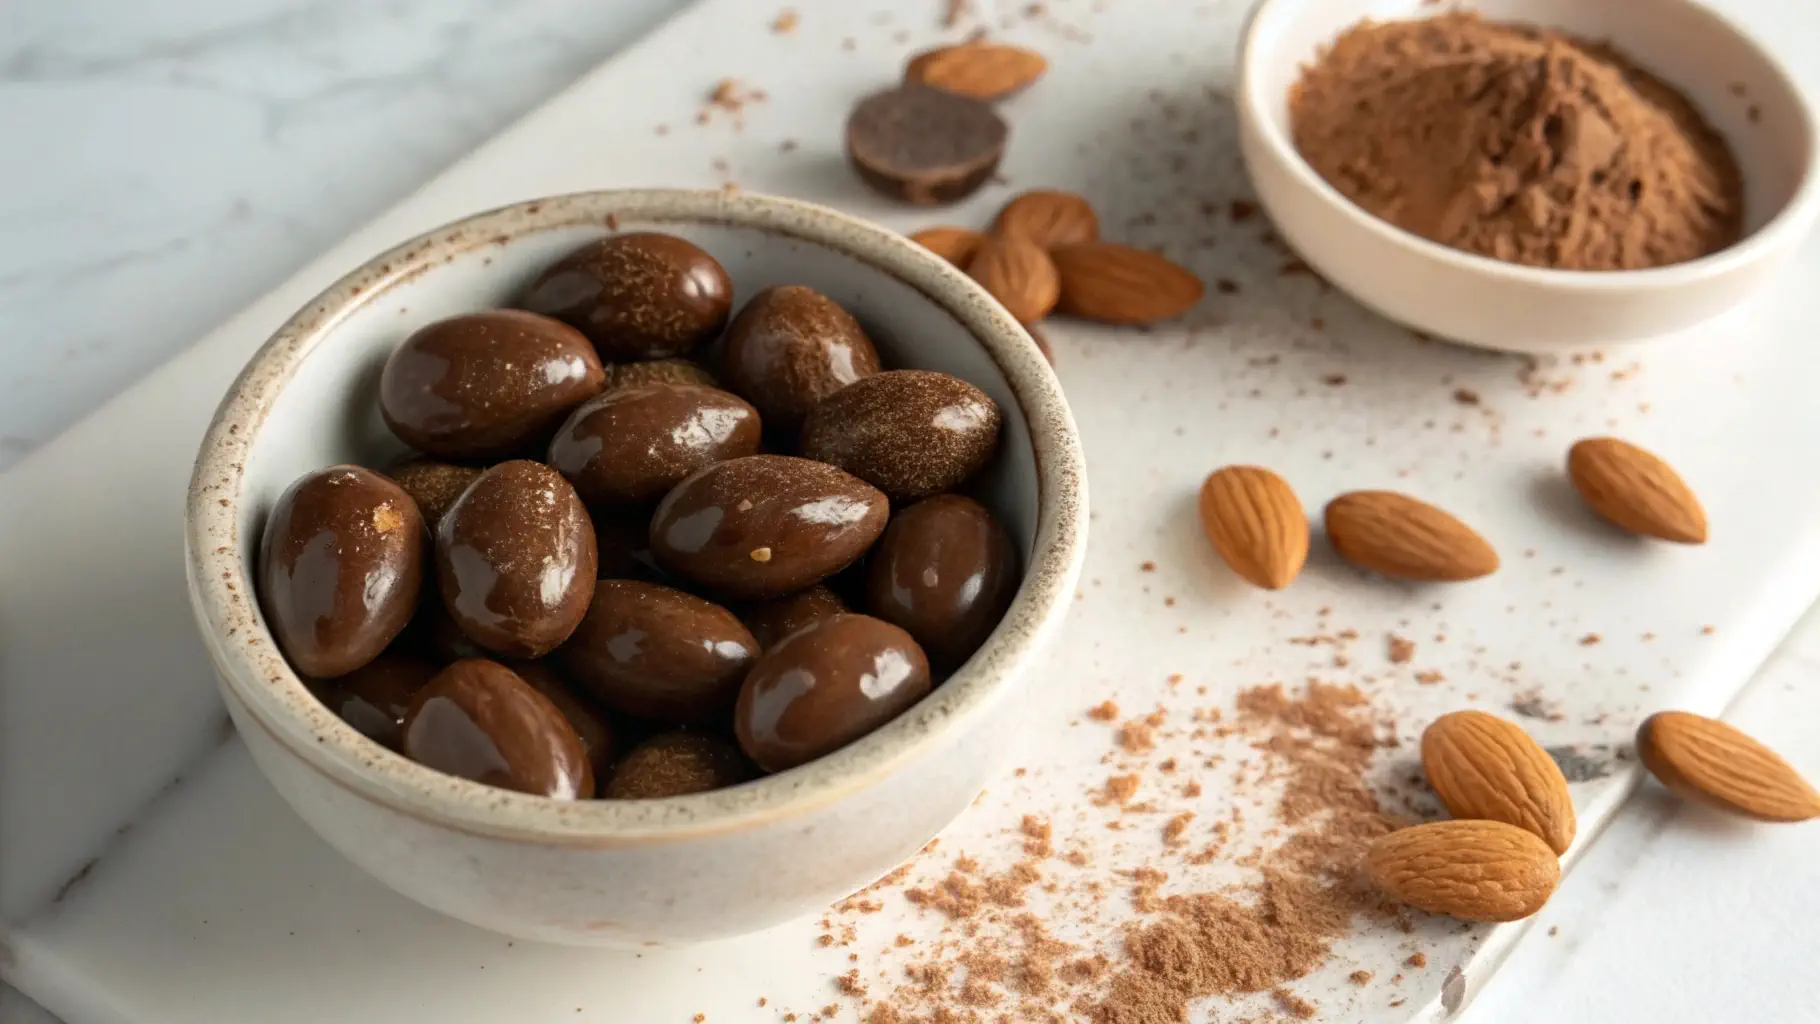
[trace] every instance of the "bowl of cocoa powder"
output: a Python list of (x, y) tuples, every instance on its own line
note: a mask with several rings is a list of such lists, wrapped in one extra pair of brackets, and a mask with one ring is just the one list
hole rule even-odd
[(1674, 334), (1723, 314), (1764, 285), (1798, 250), (1820, 208), (1820, 130), (1798, 87), (1765, 49), (1719, 13), (1693, 0), (1637, 0), (1623, 5), (1554, 0), (1489, 0), (1464, 8), (1411, 0), (1262, 0), (1242, 36), (1236, 97), (1242, 152), (1259, 199), (1287, 243), (1329, 282), (1386, 317), (1440, 338), (1493, 349), (1538, 352), (1645, 341)]

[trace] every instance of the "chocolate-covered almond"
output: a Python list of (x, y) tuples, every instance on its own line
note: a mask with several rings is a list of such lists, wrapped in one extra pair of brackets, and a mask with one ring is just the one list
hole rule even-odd
[(368, 469), (340, 464), (303, 476), (280, 496), (264, 527), (258, 576), (259, 597), (279, 646), (299, 674), (319, 678), (335, 678), (369, 663), (406, 627), (416, 606), (423, 579), (426, 531), (417, 505), (396, 483)]
[(734, 702), (745, 673), (759, 653), (759, 645), (742, 623), (727, 609), (675, 588), (634, 580), (602, 580), (597, 583), (585, 618), (559, 654), (567, 673), (597, 699), (626, 714), (673, 724), (690, 724), (722, 721)]
[(603, 786), (602, 797), (608, 799), (655, 799), (686, 795), (728, 787), (748, 780), (755, 774), (750, 763), (734, 743), (718, 736), (698, 732), (674, 731), (655, 735), (636, 746), (615, 769), (609, 781)]
[(514, 658), (538, 658), (565, 641), (584, 615), (597, 573), (596, 537), (588, 513), (567, 480), (541, 463), (516, 460), (495, 465), (474, 482), (444, 517), (435, 535), (438, 582), (444, 605), (463, 633), (488, 651)]
[(761, 432), (758, 412), (747, 402), (724, 390), (693, 385), (654, 383), (610, 390), (578, 407), (557, 431), (549, 449), (548, 463), (570, 480), (583, 500), (592, 506), (630, 505), (658, 500), (687, 475), (716, 462), (757, 453)]
[(868, 561), (866, 611), (907, 630), (939, 668), (956, 668), (975, 651), (995, 627), (1015, 593), (1018, 580), (1018, 561), (1009, 535), (984, 506), (967, 497), (944, 493), (919, 502), (895, 514)]
[(922, 650), (908, 632), (871, 616), (848, 614), (825, 619), (786, 637), (755, 664), (741, 688), (734, 719), (739, 745), (759, 766), (770, 772), (782, 771), (828, 754), (879, 728), (931, 692), (930, 668)]
[(857, 380), (877, 372), (881, 366), (875, 347), (856, 320), (839, 304), (808, 287), (793, 285), (765, 289), (748, 301), (728, 329), (721, 369), (729, 387), (754, 403), (769, 428), (787, 430), (796, 427), (819, 400)]
[(545, 271), (533, 284), (524, 298), (523, 307), (565, 321), (585, 333), (604, 360), (648, 360), (682, 355), (717, 337), (727, 322), (732, 302), (732, 283), (724, 268), (711, 255), (684, 239), (663, 233), (637, 232), (607, 237), (578, 249)]
[(651, 522), (651, 548), (660, 565), (693, 582), (731, 598), (753, 600), (779, 597), (807, 587), (858, 559), (883, 531), (888, 513), (886, 496), (860, 479), (824, 463), (789, 456), (755, 455), (707, 466), (678, 484), (659, 504)]
[(346, 723), (383, 746), (398, 749), (402, 721), (415, 695), (437, 672), (436, 664), (418, 655), (386, 651), (362, 667), (335, 679), (312, 681), (311, 688), (322, 702)]
[(883, 490), (895, 501), (912, 501), (956, 487), (980, 469), (995, 454), (1002, 418), (996, 403), (973, 384), (944, 373), (919, 370), (899, 370), (872, 375), (830, 396), (815, 407), (802, 427), (799, 451), (803, 456), (835, 465)]
[(721, 387), (719, 381), (706, 367), (690, 359), (669, 358), (637, 362), (612, 364), (608, 366), (608, 388), (631, 387), (654, 383), (689, 384), (711, 387)]
[(443, 516), (469, 484), (481, 475), (483, 468), (449, 463), (423, 458), (412, 458), (404, 461), (387, 470), (385, 474), (397, 483), (416, 503), (428, 528), (434, 532)]
[(594, 790), (592, 770), (581, 739), (556, 706), (506, 666), (491, 660), (461, 660), (441, 670), (415, 697), (402, 724), (402, 753), (416, 762), (445, 773), (505, 789), (566, 800), (591, 798)]
[(740, 619), (751, 631), (763, 650), (768, 650), (785, 637), (811, 624), (849, 611), (847, 605), (827, 586), (818, 584), (794, 594), (768, 601), (749, 604), (737, 610)]
[(419, 450), (446, 460), (501, 459), (542, 443), (575, 406), (604, 389), (606, 378), (602, 362), (584, 335), (561, 321), (518, 310), (492, 310), (450, 317), (421, 328), (397, 347), (387, 361), (380, 380), (380, 410), (397, 437)]
[(614, 730), (603, 712), (578, 693), (575, 687), (550, 664), (548, 659), (513, 662), (507, 666), (522, 680), (545, 697), (562, 713), (581, 741), (598, 787), (609, 776), (618, 753)]

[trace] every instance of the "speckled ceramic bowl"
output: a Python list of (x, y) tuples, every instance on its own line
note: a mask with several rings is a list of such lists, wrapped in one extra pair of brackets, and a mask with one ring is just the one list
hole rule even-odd
[[(950, 265), (898, 235), (820, 207), (780, 199), (687, 191), (621, 191), (580, 194), (524, 203), (465, 219), (382, 254), (309, 303), (262, 347), (227, 394), (202, 444), (187, 505), (188, 583), (197, 619), (238, 731), (281, 796), (331, 845), (393, 889), (445, 914), (510, 935), (569, 944), (628, 945), (685, 943), (748, 932), (813, 912), (878, 878), (918, 849), (966, 807), (1001, 762), (1026, 669), (1070, 604), (1086, 541), (1084, 461), (1077, 432), (1056, 380), (1032, 340), (984, 291)], [(982, 649), (930, 697), (877, 732), (812, 764), (723, 791), (666, 800), (563, 803), (483, 786), (426, 769), (370, 742), (316, 702), (278, 651), (253, 593), (254, 557), (263, 520), (285, 485), (306, 471), (346, 460), (380, 465), (402, 451), (380, 422), (375, 395), (380, 366), (394, 345), (418, 326), (443, 316), (506, 304), (541, 268), (593, 237), (631, 229), (658, 229), (690, 238), (723, 261), (736, 285), (736, 302), (776, 283), (807, 283), (843, 303), (866, 325), (888, 365), (949, 371), (986, 389), (1006, 412), (1001, 456), (989, 470), (982, 497), (1000, 514), (1025, 558), (1024, 580), (1011, 609)]]

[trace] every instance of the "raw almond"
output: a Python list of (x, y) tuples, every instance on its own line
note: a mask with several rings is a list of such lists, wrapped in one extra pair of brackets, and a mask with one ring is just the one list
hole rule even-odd
[(1724, 722), (1687, 712), (1663, 711), (1648, 717), (1637, 731), (1636, 744), (1640, 759), (1647, 769), (1672, 792), (1752, 818), (1770, 822), (1795, 822), (1820, 817), (1820, 795), (1794, 768), (1768, 748)]
[(996, 101), (1018, 93), (1032, 84), (1046, 72), (1047, 62), (1041, 55), (1028, 49), (1000, 44), (976, 42), (938, 48), (916, 55), (906, 66), (906, 80), (982, 101)]
[(993, 233), (1020, 235), (1045, 248), (1063, 245), (1097, 241), (1099, 233), (1097, 214), (1086, 199), (1076, 194), (1057, 190), (1032, 190), (1023, 193), (1009, 201), (999, 213), (992, 226)]
[(1092, 242), (1056, 246), (1049, 251), (1061, 278), (1060, 312), (1110, 324), (1146, 324), (1180, 315), (1196, 305), (1204, 292), (1203, 282), (1191, 272), (1167, 258), (1148, 251), (1114, 243)]
[(936, 226), (913, 233), (910, 239), (958, 267), (965, 269), (987, 236), (970, 229), (951, 226)]
[(1325, 529), (1332, 547), (1340, 556), (1358, 566), (1390, 576), (1415, 581), (1465, 581), (1489, 575), (1499, 567), (1498, 554), (1482, 536), (1445, 511), (1406, 495), (1388, 491), (1356, 491), (1336, 497), (1324, 510)]
[(1535, 834), (1560, 855), (1570, 847), (1576, 831), (1576, 820), (1566, 779), (1557, 764), (1538, 743), (1516, 724), (1482, 711), (1466, 710), (1444, 714), (1426, 729), (1421, 740), (1421, 759), (1426, 776), (1445, 807), (1455, 818), (1493, 820), (1516, 826)]
[(993, 236), (984, 241), (967, 266), (968, 273), (990, 293), (1021, 323), (1033, 323), (1042, 319), (1057, 305), (1059, 282), (1056, 267), (1044, 249), (1025, 239), (1013, 236)]
[(1253, 466), (1228, 466), (1214, 472), (1204, 482), (1199, 495), (1199, 511), (1204, 531), (1222, 559), (1238, 574), (1259, 587), (1278, 591), (1287, 586), (1302, 569), (1309, 547), (1309, 527), (1303, 507), (1289, 484), (1272, 470)]
[(1707, 518), (1699, 500), (1679, 475), (1664, 460), (1633, 444), (1610, 436), (1583, 439), (1571, 447), (1566, 466), (1573, 486), (1598, 515), (1617, 526), (1634, 533), (1685, 544), (1703, 544), (1707, 538)]
[(1471, 921), (1504, 922), (1526, 918), (1542, 908), (1560, 881), (1559, 859), (1544, 841), (1524, 829), (1498, 821), (1458, 820), (1423, 824), (1395, 831), (1374, 841), (1366, 855), (1366, 871), (1381, 891), (1418, 909)]

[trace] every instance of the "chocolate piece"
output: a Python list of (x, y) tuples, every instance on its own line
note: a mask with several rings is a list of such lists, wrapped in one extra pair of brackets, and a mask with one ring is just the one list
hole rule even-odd
[(741, 748), (761, 767), (770, 772), (782, 771), (828, 754), (879, 728), (931, 692), (930, 671), (924, 654), (913, 638), (899, 627), (869, 616), (849, 614), (826, 619), (785, 638), (754, 665), (741, 689), (735, 713), (735, 728)]
[(613, 364), (608, 367), (608, 387), (613, 388), (630, 387), (654, 383), (689, 384), (720, 388), (720, 382), (706, 367), (692, 360), (679, 358), (669, 358), (640, 362)]
[(722, 721), (732, 706), (745, 673), (759, 653), (758, 644), (747, 629), (728, 610), (675, 588), (635, 580), (602, 580), (597, 583), (585, 617), (559, 655), (566, 671), (598, 700), (626, 714), (680, 725)]
[(565, 800), (586, 799), (594, 795), (592, 770), (579, 737), (558, 708), (507, 667), (494, 661), (475, 659), (456, 662), (440, 671), (415, 697), (402, 725), (402, 752), (414, 761), (444, 773), (502, 788)]
[(338, 677), (371, 662), (410, 622), (422, 585), (426, 530), (416, 504), (396, 483), (368, 469), (341, 464), (303, 476), (280, 496), (264, 527), (257, 590), (278, 645), (300, 674), (318, 678)]
[(806, 626), (849, 610), (841, 598), (826, 586), (818, 584), (807, 589), (785, 597), (749, 605), (737, 611), (740, 619), (750, 629), (763, 650), (768, 650), (785, 637)]
[(548, 699), (561, 713), (575, 731), (583, 746), (597, 786), (609, 776), (618, 753), (614, 731), (604, 714), (589, 701), (580, 696), (576, 688), (546, 660), (512, 662), (507, 666), (523, 681)]
[(423, 458), (410, 458), (392, 467), (385, 474), (397, 483), (416, 503), (428, 527), (433, 531), (461, 493), (484, 472), (482, 468), (454, 464)]
[(566, 321), (586, 334), (603, 358), (610, 361), (648, 360), (682, 355), (715, 338), (726, 324), (731, 309), (732, 284), (723, 266), (710, 255), (685, 239), (661, 233), (639, 232), (609, 236), (576, 250), (543, 273), (533, 284), (522, 302), (525, 308)]
[(881, 369), (876, 349), (856, 320), (839, 304), (810, 288), (792, 285), (765, 289), (746, 303), (728, 330), (721, 365), (730, 387), (753, 403), (763, 415), (767, 426), (779, 430), (793, 430), (821, 398)]
[(486, 460), (508, 457), (543, 442), (574, 407), (603, 389), (607, 377), (599, 358), (582, 333), (556, 320), (519, 310), (492, 310), (451, 317), (428, 325), (408, 337), (388, 358), (380, 382), (380, 409), (391, 431), (412, 447), (447, 460)]
[(634, 748), (615, 769), (602, 794), (604, 799), (657, 799), (710, 791), (738, 784), (752, 778), (756, 772), (735, 744), (716, 736), (692, 732), (675, 731), (655, 735)]
[(436, 664), (419, 656), (386, 651), (365, 665), (336, 679), (311, 681), (310, 687), (319, 699), (342, 720), (377, 743), (392, 749), (398, 749), (402, 721), (414, 696), (437, 672)]
[(870, 96), (855, 106), (846, 125), (847, 155), (864, 183), (890, 198), (921, 205), (955, 202), (973, 193), (993, 176), (1004, 153), (1010, 129), (988, 104), (925, 86), (908, 84)]
[(400, 642), (409, 642), (413, 650), (421, 653), (439, 667), (467, 658), (491, 658), (491, 654), (466, 635), (448, 611), (432, 578), (411, 625)]
[(663, 567), (730, 598), (753, 600), (778, 597), (807, 587), (858, 559), (883, 531), (889, 510), (885, 496), (863, 481), (824, 463), (786, 456), (756, 455), (711, 465), (681, 482), (659, 503), (651, 524), (651, 549)]
[(656, 579), (660, 582), (665, 574), (657, 568), (649, 550), (649, 513), (643, 510), (601, 510), (590, 513), (597, 539), (597, 578)]
[(657, 500), (688, 475), (712, 463), (756, 453), (761, 437), (759, 414), (748, 402), (728, 392), (702, 386), (655, 383), (628, 388), (614, 388), (578, 407), (557, 432), (549, 448), (548, 464), (570, 480), (583, 500), (592, 506), (629, 505)]
[(995, 453), (1002, 416), (995, 402), (976, 386), (948, 374), (919, 370), (899, 370), (873, 375), (828, 397), (812, 411), (802, 430), (800, 448), (802, 456), (835, 465), (880, 488), (895, 501), (911, 501), (954, 488), (977, 472)]
[(906, 630), (921, 644), (934, 664), (943, 669), (958, 667), (981, 645), (999, 621), (1015, 593), (1018, 581), (1018, 563), (1009, 535), (984, 506), (965, 496), (945, 494), (931, 497), (895, 514), (868, 561), (867, 611)]
[(472, 484), (441, 521), (435, 540), (438, 580), (444, 604), (463, 633), (489, 651), (515, 658), (538, 658), (566, 640), (585, 613), (597, 572), (597, 552), (593, 524), (570, 484), (550, 468), (523, 459), (494, 465)]

